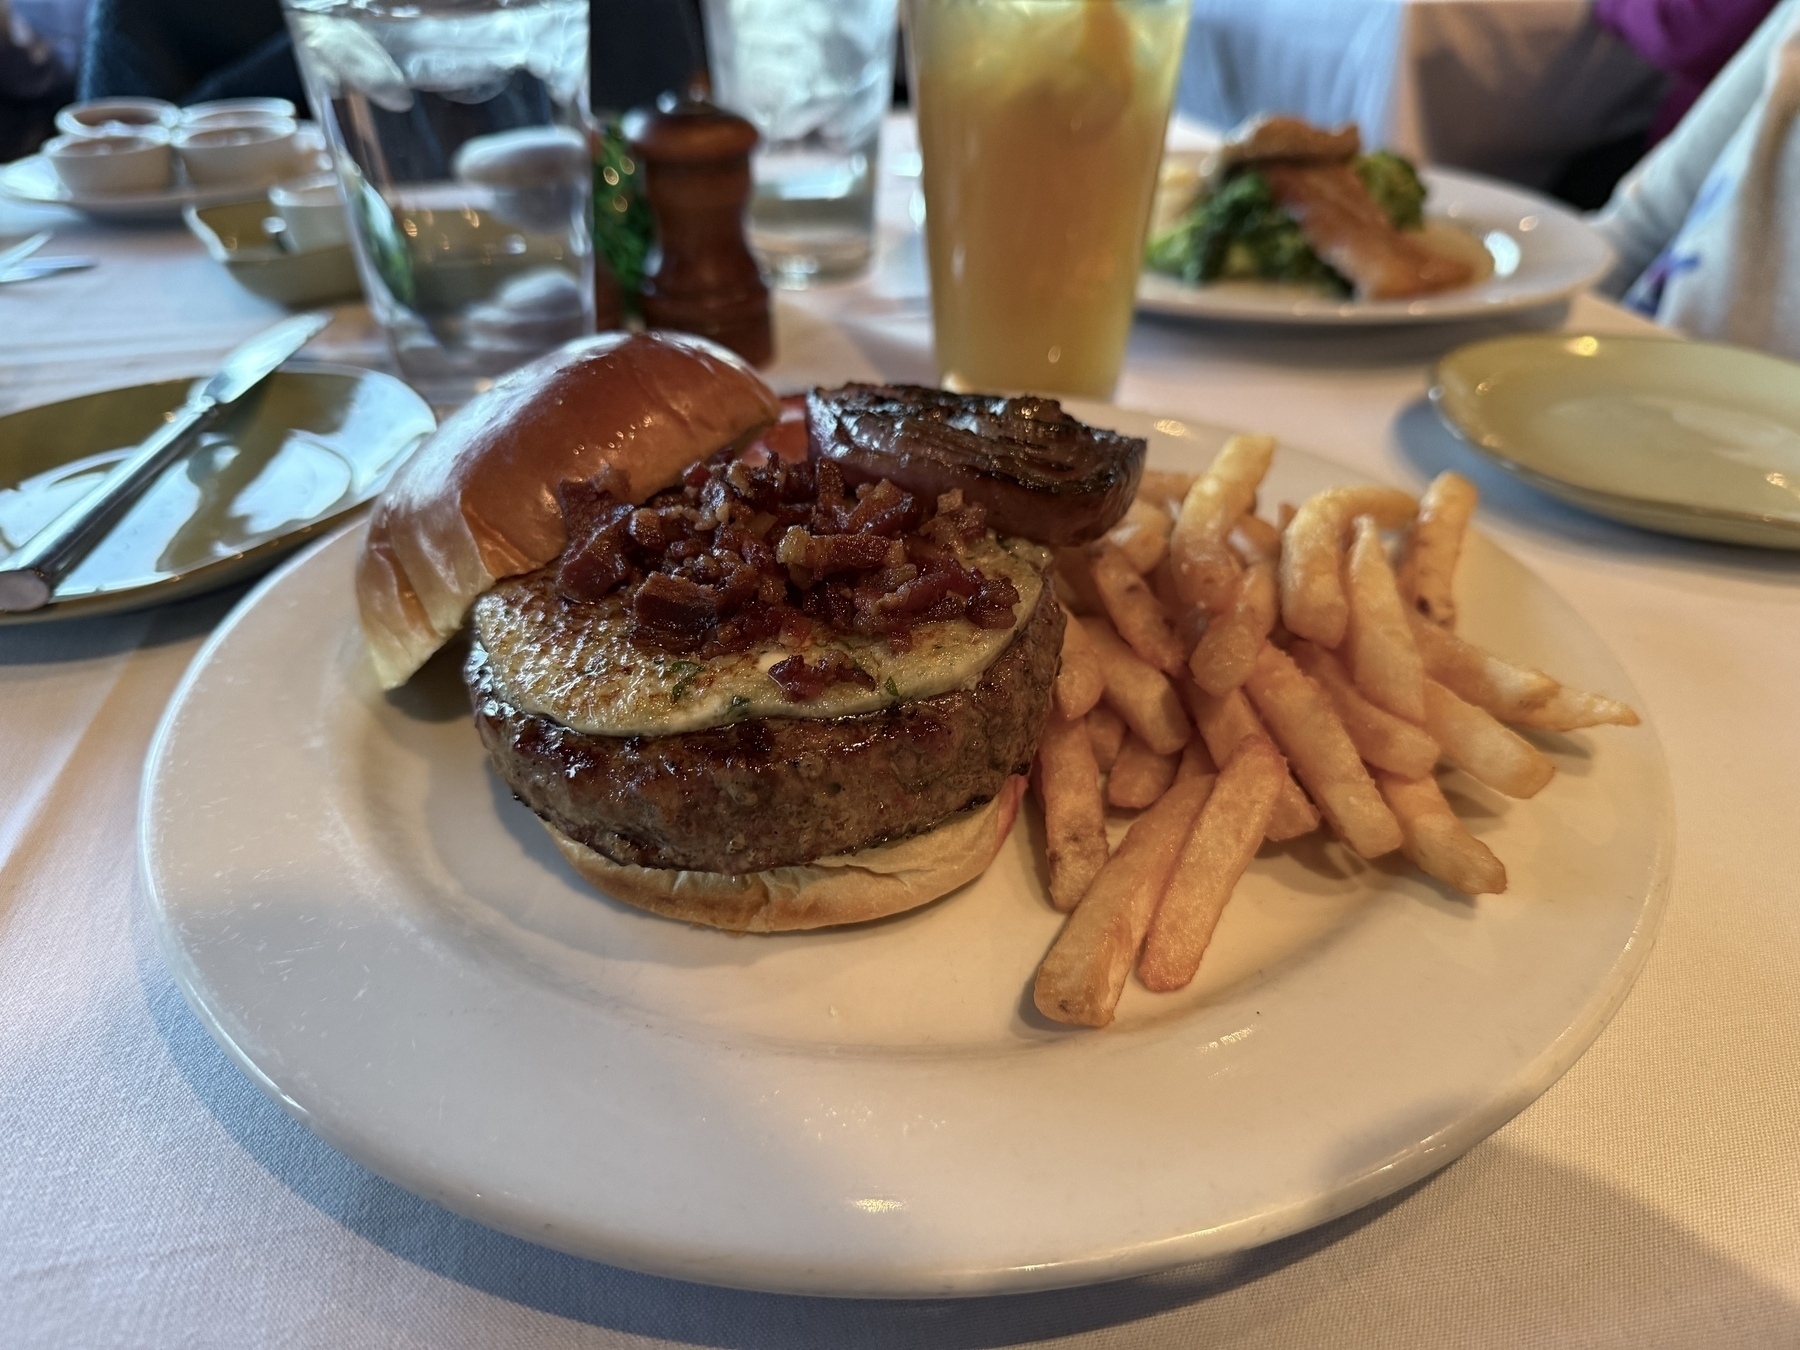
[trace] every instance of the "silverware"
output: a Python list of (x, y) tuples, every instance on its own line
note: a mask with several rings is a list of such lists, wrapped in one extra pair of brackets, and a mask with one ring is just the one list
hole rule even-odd
[(0, 268), (0, 285), (16, 282), (32, 280), (63, 273), (90, 269), (98, 265), (96, 260), (88, 257), (71, 255), (46, 258), (35, 258), (16, 264), (9, 268)]
[(329, 314), (316, 312), (293, 317), (260, 333), (231, 352), (218, 371), (174, 413), (164, 425), (125, 457), (98, 485), (6, 559), (0, 574), (0, 611), (22, 612), (41, 608), (50, 601), (59, 582), (104, 534), (120, 513), (163, 473), (186, 449), (191, 434), (205, 425), (219, 410), (252, 389), (328, 324)]
[(4, 272), (13, 265), (23, 261), (41, 248), (53, 238), (53, 232), (46, 230), (33, 235), (19, 243), (0, 252), (0, 272)]

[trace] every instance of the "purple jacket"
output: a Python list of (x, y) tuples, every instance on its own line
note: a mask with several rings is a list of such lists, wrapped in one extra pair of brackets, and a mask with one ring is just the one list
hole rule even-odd
[(1665, 136), (1776, 5), (1777, 0), (1595, 0), (1595, 16), (1600, 25), (1620, 37), (1648, 62), (1671, 76), (1670, 87), (1649, 134), (1652, 143)]

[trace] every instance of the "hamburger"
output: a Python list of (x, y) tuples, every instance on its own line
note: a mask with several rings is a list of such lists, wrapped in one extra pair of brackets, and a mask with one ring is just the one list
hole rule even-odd
[(773, 931), (866, 921), (932, 901), (981, 874), (1009, 835), (1048, 709), (1065, 620), (1049, 580), (1052, 548), (1096, 538), (1124, 512), (1142, 468), (1144, 442), (1081, 426), (1050, 400), (973, 398), (908, 387), (850, 386), (783, 403), (734, 355), (689, 336), (608, 334), (574, 344), (509, 376), (454, 415), (397, 474), (372, 514), (356, 580), (361, 620), (382, 685), (399, 686), (457, 632), (470, 636), (465, 672), (477, 729), (501, 778), (541, 820), (572, 867), (608, 896), (673, 918), (740, 931)]

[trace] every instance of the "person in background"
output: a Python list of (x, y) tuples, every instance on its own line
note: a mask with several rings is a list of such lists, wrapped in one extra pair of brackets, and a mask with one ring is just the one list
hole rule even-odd
[(1800, 359), (1800, 0), (1782, 0), (1667, 137), (1623, 180), (1593, 222), (1614, 247), (1619, 261), (1600, 289), (1623, 297), (1625, 304), (1688, 335), (1726, 341)]
[(1668, 74), (1669, 84), (1647, 136), (1646, 147), (1654, 146), (1666, 136), (1775, 6), (1776, 0), (1595, 0), (1594, 17), (1598, 24), (1623, 40), (1652, 66)]
[(34, 150), (51, 132), (54, 112), (73, 90), (73, 77), (48, 40), (38, 34), (7, 0), (0, 0), (0, 162)]

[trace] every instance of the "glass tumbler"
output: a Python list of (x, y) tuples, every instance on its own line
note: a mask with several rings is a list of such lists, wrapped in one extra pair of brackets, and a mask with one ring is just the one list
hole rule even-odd
[(587, 134), (588, 0), (283, 0), (308, 96), (328, 138), (365, 294), (394, 351), (400, 374), (436, 406), (455, 406), (516, 366), (593, 329), (592, 160)]
[(763, 139), (753, 156), (754, 189), (749, 212), (749, 241), (766, 275), (776, 284), (792, 287), (860, 272), (872, 258), (877, 148), (882, 117), (892, 99), (898, 0), (704, 0), (714, 101), (753, 122)]
[(921, 148), (936, 357), (941, 376), (949, 387), (1001, 391), (1032, 390), (1108, 399), (1116, 384), (1132, 317), (1144, 240), (1188, 18), (1188, 0), (911, 0), (909, 32)]

